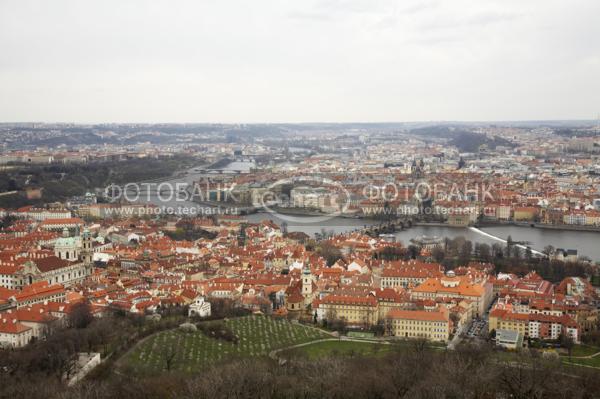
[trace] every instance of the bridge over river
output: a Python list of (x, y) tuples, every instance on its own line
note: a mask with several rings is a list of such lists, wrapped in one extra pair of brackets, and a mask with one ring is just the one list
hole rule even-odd
[(396, 218), (392, 220), (384, 221), (379, 223), (375, 223), (362, 227), (364, 228), (359, 229), (362, 233), (373, 237), (377, 237), (381, 234), (391, 234), (403, 230), (410, 228), (414, 225), (415, 221), (412, 217), (402, 217), (400, 218)]

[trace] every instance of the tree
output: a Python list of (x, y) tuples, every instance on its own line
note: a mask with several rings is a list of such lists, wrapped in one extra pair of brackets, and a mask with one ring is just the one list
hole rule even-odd
[(568, 352), (569, 360), (571, 360), (572, 352), (572, 350), (574, 346), (574, 340), (567, 334), (561, 334), (559, 338), (560, 343), (561, 347), (565, 348)]
[(385, 325), (383, 320), (380, 320), (377, 324), (372, 326), (369, 330), (375, 334), (375, 336), (383, 336), (385, 332)]
[(413, 245), (409, 245), (408, 250), (408, 254), (410, 259), (416, 259), (417, 257), (420, 253), (420, 248), (417, 246)]
[(71, 327), (79, 329), (85, 328), (92, 322), (94, 318), (91, 312), (91, 308), (88, 302), (84, 301), (73, 305), (73, 307), (68, 320)]
[(552, 245), (548, 245), (546, 246), (545, 246), (542, 252), (549, 258), (550, 256), (554, 254), (555, 250), (555, 249)]
[(332, 244), (324, 242), (319, 247), (316, 252), (326, 260), (328, 266), (332, 266), (334, 264), (340, 259), (342, 258), (342, 254), (340, 250)]
[(472, 252), (472, 245), (471, 241), (467, 240), (465, 240), (460, 247), (459, 254), (459, 260), (460, 264), (464, 265), (468, 264), (471, 258)]
[(506, 254), (508, 258), (511, 258), (512, 256), (512, 250), (514, 243), (510, 234), (507, 238), (506, 245)]
[(458, 327), (458, 323), (460, 322), (460, 318), (457, 313), (450, 313), (449, 317), (452, 322), (452, 324), (456, 327)]
[(489, 245), (484, 243), (480, 243), (482, 244), (479, 244), (479, 257), (482, 261), (489, 262), (491, 259), (491, 249)]
[(434, 259), (437, 263), (441, 263), (444, 259), (445, 257), (445, 253), (443, 249), (439, 247), (436, 246), (432, 251), (432, 255)]
[(382, 260), (391, 261), (398, 260), (403, 258), (405, 254), (405, 250), (402, 248), (395, 247), (391, 246), (385, 246), (380, 252), (375, 254), (376, 255), (378, 259)]
[(177, 345), (172, 343), (170, 344), (166, 344), (161, 347), (160, 356), (164, 363), (166, 371), (171, 371), (180, 353), (180, 347)]
[(411, 346), (414, 352), (420, 355), (424, 353), (427, 348), (427, 339), (418, 338), (411, 341), (412, 345)]
[(495, 258), (502, 258), (503, 256), (503, 250), (502, 246), (498, 243), (494, 243), (493, 245), (492, 243), (492, 256)]
[(16, 221), (16, 217), (11, 215), (7, 215), (3, 217), (0, 222), (0, 229), (2, 229), (6, 228), (10, 226)]

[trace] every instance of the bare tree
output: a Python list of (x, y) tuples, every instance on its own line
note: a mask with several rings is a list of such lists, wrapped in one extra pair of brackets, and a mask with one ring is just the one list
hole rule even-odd
[(164, 345), (161, 348), (160, 355), (164, 363), (166, 371), (171, 371), (177, 360), (180, 355), (180, 350), (179, 346), (174, 344)]
[(94, 318), (91, 312), (91, 308), (88, 302), (84, 301), (73, 305), (71, 312), (68, 319), (70, 326), (74, 328), (80, 329), (85, 328), (92, 322)]

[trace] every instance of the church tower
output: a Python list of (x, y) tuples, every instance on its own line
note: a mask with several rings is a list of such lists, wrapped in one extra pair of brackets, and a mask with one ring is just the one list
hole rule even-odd
[(312, 274), (308, 263), (307, 261), (304, 265), (302, 272), (302, 294), (305, 298), (312, 295)]
[(238, 239), (238, 246), (240, 247), (244, 247), (246, 244), (246, 228), (248, 227), (246, 223), (241, 223), (240, 226), (240, 228), (237, 239)]
[(81, 250), (82, 260), (88, 265), (92, 263), (93, 254), (92, 243), (92, 237), (90, 232), (88, 228), (85, 228), (83, 232), (82, 239), (82, 252)]

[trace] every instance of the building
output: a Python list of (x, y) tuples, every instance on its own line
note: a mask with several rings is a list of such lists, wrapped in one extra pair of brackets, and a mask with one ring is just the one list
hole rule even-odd
[(541, 313), (529, 314), (528, 333), (529, 338), (548, 340), (558, 340), (563, 335), (570, 337), (575, 343), (579, 343), (580, 339), (579, 334), (579, 329), (576, 321), (569, 316), (565, 315), (560, 316), (546, 315)]
[(31, 219), (38, 221), (42, 221), (54, 219), (69, 219), (73, 216), (70, 210), (60, 208), (56, 209), (43, 209), (28, 207), (20, 208), (20, 209), (13, 213), (14, 216), (26, 218)]
[(445, 308), (438, 308), (433, 311), (392, 309), (388, 314), (386, 318), (386, 327), (389, 334), (396, 337), (415, 339), (419, 338), (434, 341), (448, 342), (451, 329), (451, 323), (448, 312)]
[(22, 268), (18, 272), (19, 280), (23, 286), (31, 284), (38, 281), (46, 281), (50, 284), (60, 284), (65, 286), (69, 286), (74, 284), (83, 282), (85, 277), (91, 275), (92, 268), (91, 264), (87, 264), (84, 262), (77, 261), (71, 262), (67, 260), (61, 259), (55, 256), (50, 256), (45, 258), (30, 260), (24, 263)]
[(46, 219), (40, 224), (40, 228), (47, 231), (63, 231), (65, 228), (69, 230), (76, 230), (80, 228), (84, 225), (84, 221), (79, 218), (54, 218), (52, 219)]
[(500, 346), (509, 349), (515, 350), (523, 346), (523, 335), (516, 331), (510, 330), (506, 330), (500, 329), (502, 330), (496, 330), (496, 336), (495, 341), (497, 346)]
[(24, 325), (25, 324), (19, 322), (14, 318), (6, 318), (3, 314), (0, 320), (0, 347), (18, 348), (27, 345), (31, 340), (33, 336), (33, 329)]
[(493, 309), (489, 315), (489, 332), (501, 330), (514, 331), (524, 337), (528, 336), (529, 316), (527, 313), (519, 313), (511, 312), (501, 309)]
[(425, 281), (429, 278), (442, 277), (443, 275), (443, 270), (442, 266), (438, 264), (418, 262), (419, 261), (410, 261), (406, 262), (402, 261), (400, 262), (391, 262), (390, 265), (384, 268), (381, 274), (380, 285), (382, 289), (400, 287), (405, 288), (417, 286)]
[(63, 230), (63, 237), (57, 239), (54, 244), (54, 248), (55, 256), (61, 259), (71, 262), (81, 260), (91, 265), (94, 249), (91, 234), (87, 228), (85, 228), (83, 234), (80, 236), (70, 237), (69, 230), (65, 227)]
[(426, 280), (420, 285), (413, 289), (412, 294), (413, 299), (426, 299), (447, 298), (460, 298), (469, 300), (474, 302), (473, 310), (475, 314), (471, 316), (483, 315), (485, 311), (492, 301), (493, 293), (493, 288), (491, 283), (485, 282), (473, 282), (470, 276), (466, 275), (462, 276), (457, 276), (452, 272), (448, 272), (446, 276), (439, 278), (430, 278)]
[(65, 301), (66, 297), (66, 292), (63, 286), (59, 284), (48, 284), (47, 281), (39, 281), (24, 287), (20, 290), (9, 290), (2, 292), (2, 297), (0, 298), (12, 303), (18, 308), (41, 303), (53, 302), (60, 303)]
[(569, 336), (577, 344), (580, 340), (579, 326), (576, 321), (571, 317), (567, 315), (561, 315), (538, 313), (518, 313), (504, 309), (493, 309), (489, 315), (489, 331), (497, 330), (505, 330), (517, 332), (525, 338), (539, 339), (544, 340), (558, 340), (563, 335)]
[(560, 261), (569, 262), (577, 262), (578, 260), (578, 250), (576, 249), (569, 249), (557, 248), (552, 256), (552, 258)]
[(204, 296), (197, 296), (194, 300), (192, 304), (189, 305), (188, 316), (190, 317), (194, 316), (203, 317), (209, 317), (211, 314), (211, 304), (205, 300)]
[(468, 226), (471, 222), (471, 218), (470, 214), (464, 213), (449, 213), (447, 217), (447, 223), (452, 226)]
[(534, 207), (515, 207), (514, 209), (514, 213), (513, 217), (515, 221), (527, 221), (531, 222), (535, 221), (538, 216), (538, 209)]
[(365, 297), (344, 295), (334, 295), (332, 294), (325, 297), (319, 301), (317, 316), (318, 319), (324, 319), (329, 321), (336, 320), (344, 320), (348, 325), (355, 326), (369, 326), (377, 324), (378, 320), (378, 302), (376, 298), (370, 295)]

